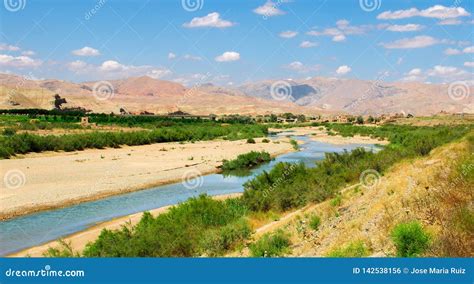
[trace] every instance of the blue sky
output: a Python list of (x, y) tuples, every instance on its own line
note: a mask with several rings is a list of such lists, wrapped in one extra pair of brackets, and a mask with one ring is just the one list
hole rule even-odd
[(55, 78), (74, 81), (95, 81), (145, 75), (166, 80), (172, 80), (188, 85), (207, 82), (223, 85), (235, 85), (251, 81), (270, 79), (304, 78), (319, 76), (394, 81), (449, 82), (460, 80), (472, 81), (474, 68), (473, 25), (474, 0), (443, 1), (371, 0), (344, 0), (330, 1), (308, 0), (241, 1), (233, 0), (184, 0), (148, 1), (139, 0), (51, 1), (13, 0), (0, 7), (0, 72), (19, 74), (35, 78)]

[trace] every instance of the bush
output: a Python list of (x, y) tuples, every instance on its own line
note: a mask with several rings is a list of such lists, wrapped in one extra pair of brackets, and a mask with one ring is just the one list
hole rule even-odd
[(256, 143), (254, 139), (252, 138), (248, 138), (246, 142), (249, 144), (255, 144)]
[(251, 255), (254, 257), (270, 257), (281, 256), (289, 252), (289, 248), (290, 244), (289, 236), (280, 230), (272, 234), (266, 234), (255, 243), (251, 244), (250, 247)]
[(12, 136), (16, 134), (16, 130), (12, 128), (5, 128), (3, 131), (3, 135), (8, 136)]
[(321, 222), (321, 218), (319, 216), (315, 215), (311, 216), (309, 224), (312, 229), (316, 231), (319, 227)]
[(397, 250), (397, 256), (402, 257), (413, 257), (418, 256), (424, 253), (429, 246), (431, 241), (430, 235), (426, 232), (424, 230), (421, 225), (418, 221), (413, 221), (399, 224), (392, 230), (391, 237)]
[(262, 143), (268, 143), (271, 141), (269, 139), (265, 138), (262, 140)]
[(234, 249), (237, 245), (242, 244), (246, 239), (250, 237), (252, 231), (247, 221), (243, 219), (210, 232), (203, 238), (201, 245), (205, 253), (209, 256), (221, 256), (227, 251)]
[(298, 150), (299, 148), (298, 142), (296, 140), (292, 139), (291, 138), (290, 143), (293, 147), (294, 150)]
[(367, 256), (369, 255), (369, 251), (364, 242), (362, 241), (355, 241), (343, 247), (335, 249), (328, 254), (329, 257), (362, 257)]
[(260, 152), (252, 151), (245, 154), (238, 155), (236, 159), (230, 161), (226, 160), (223, 161), (222, 169), (225, 171), (230, 171), (242, 169), (249, 169), (263, 163), (270, 161), (271, 157), (269, 153), (264, 151)]

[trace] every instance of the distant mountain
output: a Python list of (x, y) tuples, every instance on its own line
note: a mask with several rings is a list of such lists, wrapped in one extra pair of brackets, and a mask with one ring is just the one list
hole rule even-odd
[(474, 112), (474, 87), (465, 85), (458, 86), (452, 99), (449, 95), (449, 85), (414, 83), (391, 83), (350, 79), (325, 78), (319, 77), (302, 80), (269, 80), (249, 83), (235, 87), (222, 87), (206, 83), (187, 88), (178, 83), (155, 79), (145, 76), (118, 80), (76, 83), (59, 80), (32, 80), (9, 74), (0, 74), (0, 108), (52, 108), (53, 95), (58, 94), (66, 99), (69, 107), (83, 107), (97, 112), (118, 113), (121, 107), (131, 112), (138, 113), (145, 111), (161, 114), (179, 110), (195, 114), (230, 114), (234, 113), (249, 114), (264, 114), (288, 112), (310, 114), (343, 113), (356, 114), (409, 113), (417, 115), (428, 115), (443, 111), (455, 113), (460, 112)]
[(251, 83), (241, 86), (237, 89), (248, 96), (269, 99), (282, 99), (282, 97), (271, 96), (272, 86), (281, 85), (284, 81), (290, 88), (289, 95), (284, 97), (284, 101), (290, 101), (298, 105), (306, 107), (313, 107), (340, 112), (356, 114), (375, 114), (404, 112), (420, 115), (427, 115), (437, 113), (441, 111), (452, 112), (473, 112), (474, 102), (473, 98), (474, 87), (463, 84), (453, 85), (450, 98), (449, 85), (435, 84), (427, 84), (415, 82), (407, 83), (399, 82), (391, 83), (375, 81), (315, 77), (310, 79), (280, 81), (276, 80)]

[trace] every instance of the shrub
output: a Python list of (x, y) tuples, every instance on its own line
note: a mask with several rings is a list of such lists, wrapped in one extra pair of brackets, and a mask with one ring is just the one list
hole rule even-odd
[(256, 143), (254, 139), (252, 138), (248, 138), (246, 142), (249, 144), (255, 144)]
[(241, 220), (210, 232), (202, 239), (201, 245), (205, 253), (210, 256), (218, 256), (222, 255), (227, 251), (234, 249), (238, 245), (243, 243), (246, 239), (250, 237), (252, 231), (246, 219), (241, 219)]
[(262, 140), (262, 143), (268, 143), (271, 141), (269, 139), (265, 138)]
[(319, 227), (321, 222), (321, 218), (319, 216), (315, 215), (311, 216), (309, 224), (312, 229), (316, 231)]
[(257, 242), (250, 245), (250, 249), (252, 257), (270, 257), (281, 256), (289, 252), (290, 240), (288, 235), (280, 230), (272, 234), (266, 234), (260, 238)]
[(328, 254), (329, 257), (362, 257), (367, 256), (369, 255), (369, 251), (367, 247), (363, 241), (355, 241), (343, 247), (335, 249)]
[(16, 134), (16, 130), (12, 128), (5, 128), (3, 131), (3, 135), (8, 136), (12, 136)]
[(271, 157), (269, 153), (264, 151), (260, 152), (252, 151), (245, 154), (238, 155), (236, 159), (230, 161), (226, 160), (223, 161), (222, 169), (225, 171), (230, 171), (242, 169), (249, 169), (263, 163), (270, 161)]
[(341, 195), (338, 195), (330, 201), (330, 205), (334, 207), (337, 207), (341, 205), (342, 203), (342, 199)]
[(294, 150), (298, 150), (299, 148), (298, 142), (296, 140), (292, 139), (291, 138), (290, 143), (293, 147)]
[(418, 221), (413, 221), (399, 224), (392, 230), (391, 237), (397, 250), (397, 256), (402, 257), (411, 257), (418, 256), (424, 253), (429, 246), (431, 241), (430, 235), (426, 232), (424, 230), (421, 225)]

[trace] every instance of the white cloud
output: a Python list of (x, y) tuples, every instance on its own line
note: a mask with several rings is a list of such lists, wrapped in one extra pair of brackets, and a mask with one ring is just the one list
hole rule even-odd
[(120, 78), (124, 78), (136, 76), (143, 76), (145, 75), (156, 79), (164, 77), (169, 75), (173, 73), (169, 69), (157, 67), (146, 65), (137, 66), (131, 65), (126, 65), (113, 60), (104, 61), (102, 64), (98, 65), (88, 64), (83, 61), (77, 60), (67, 64), (68, 69), (72, 71), (77, 74), (93, 76), (97, 78), (114, 79)]
[(402, 81), (412, 82), (417, 81), (424, 81), (426, 78), (427, 77), (423, 74), (421, 69), (419, 68), (415, 68), (406, 73), (405, 72), (405, 77), (402, 78)]
[(188, 23), (183, 24), (184, 27), (189, 28), (200, 28), (205, 27), (222, 28), (226, 28), (234, 26), (236, 24), (229, 21), (221, 19), (220, 14), (216, 12), (214, 12), (202, 17), (196, 17), (194, 18)]
[(332, 38), (332, 41), (337, 42), (342, 42), (346, 40), (346, 36), (342, 34), (341, 35), (337, 35)]
[(280, 37), (285, 38), (292, 38), (294, 37), (299, 33), (295, 31), (290, 31), (290, 30), (288, 31), (284, 31), (279, 34)]
[(304, 41), (300, 43), (299, 47), (302, 48), (309, 48), (314, 47), (318, 45), (317, 43), (309, 41)]
[(20, 68), (37, 67), (42, 64), (42, 60), (37, 60), (27, 56), (13, 56), (4, 54), (0, 54), (0, 66), (11, 67)]
[(343, 66), (339, 66), (336, 71), (336, 74), (340, 75), (344, 75), (349, 73), (350, 71), (351, 73), (351, 67), (350, 67), (346, 65), (341, 65)]
[(198, 56), (194, 56), (189, 54), (187, 54), (183, 56), (183, 59), (187, 60), (196, 61), (201, 61), (202, 59), (202, 58)]
[(418, 31), (424, 28), (424, 26), (416, 24), (408, 24), (404, 25), (390, 25), (386, 28), (388, 31), (399, 32), (407, 32)]
[(474, 67), (474, 62), (472, 61), (468, 62), (464, 62), (464, 66), (469, 67)]
[(172, 52), (169, 52), (168, 55), (168, 59), (175, 59), (176, 58), (176, 54)]
[(306, 73), (311, 71), (315, 71), (319, 70), (319, 66), (318, 65), (312, 66), (308, 66), (299, 61), (294, 61), (284, 66), (284, 68), (301, 73)]
[(35, 52), (30, 50), (25, 50), (27, 51), (22, 51), (21, 54), (25, 56), (34, 56), (36, 53)]
[(368, 30), (372, 28), (371, 26), (367, 25), (355, 26), (351, 26), (349, 21), (345, 20), (346, 19), (341, 19), (336, 22), (336, 27), (331, 28), (327, 28), (321, 31), (313, 30), (306, 33), (307, 35), (316, 36), (328, 36), (332, 37), (332, 41), (339, 42), (345, 41), (348, 35), (359, 35), (363, 34)]
[(467, 47), (463, 49), (463, 53), (474, 53), (474, 46), (471, 46)]
[[(409, 72), (405, 73), (405, 77), (402, 78), (402, 81), (426, 81), (429, 77), (431, 81), (439, 81), (445, 83), (454, 81), (459, 80), (467, 80), (472, 79), (472, 74), (456, 67), (448, 66), (437, 65), (432, 68), (424, 71), (418, 68), (413, 69)], [(470, 64), (465, 64), (466, 67)]]
[(431, 69), (427, 71), (427, 75), (433, 77), (437, 77), (447, 79), (459, 79), (463, 77), (467, 74), (467, 72), (456, 67), (446, 66), (436, 65)]
[(73, 54), (79, 56), (96, 56), (100, 55), (100, 54), (99, 50), (86, 46), (82, 48), (77, 50), (73, 50), (72, 53)]
[(440, 43), (440, 41), (430, 36), (416, 36), (412, 38), (405, 38), (388, 43), (382, 43), (381, 45), (388, 49), (406, 49), (421, 48), (426, 47)]
[(220, 62), (225, 62), (236, 61), (240, 59), (240, 54), (236, 52), (230, 51), (226, 52), (223, 53), (223, 54), (216, 57), (215, 56), (215, 61)]
[(448, 48), (444, 50), (444, 54), (447, 55), (456, 55), (461, 54), (461, 51), (457, 49), (452, 48)]
[(429, 18), (444, 19), (454, 18), (471, 15), (464, 8), (460, 7), (447, 7), (440, 5), (436, 5), (431, 7), (424, 10), (419, 10), (416, 8), (412, 8), (405, 10), (391, 11), (387, 11), (382, 13), (377, 16), (377, 19), (387, 20), (391, 20), (409, 18), (417, 16)]
[[(261, 15), (265, 17), (269, 17), (283, 15), (285, 14), (285, 12), (279, 9), (277, 4), (275, 4), (270, 0), (268, 0), (265, 4), (254, 9), (253, 12), (257, 14)], [(282, 2), (277, 2), (280, 3)]]
[(0, 45), (0, 51), (17, 51), (21, 49), (17, 46), (10, 45), (2, 43)]
[(461, 20), (454, 18), (450, 18), (452, 19), (446, 19), (441, 21), (436, 24), (440, 25), (459, 25), (463, 22)]

